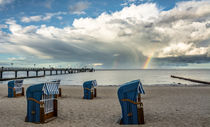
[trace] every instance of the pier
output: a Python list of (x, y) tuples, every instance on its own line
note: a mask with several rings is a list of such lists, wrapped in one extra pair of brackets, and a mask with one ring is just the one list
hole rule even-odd
[[(74, 73), (89, 72), (93, 72), (96, 70), (92, 68), (23, 68), (7, 67), (1, 67), (0, 70), (0, 81), (10, 80), (17, 79), (31, 78), (35, 78), (54, 75), (71, 74)], [(14, 72), (14, 77), (8, 78), (4, 78), (4, 72)], [(26, 76), (22, 77), (18, 77), (18, 72), (22, 72), (26, 73)], [(30, 72), (35, 72), (35, 76), (30, 76)], [(39, 71), (40, 72), (44, 73), (41, 75), (39, 75)], [(48, 72), (49, 74), (45, 73)], [(54, 72), (55, 74), (52, 73)]]

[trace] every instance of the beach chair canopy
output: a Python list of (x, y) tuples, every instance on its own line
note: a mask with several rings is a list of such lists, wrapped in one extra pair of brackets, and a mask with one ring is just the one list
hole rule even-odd
[(23, 84), (23, 80), (15, 80), (14, 83), (14, 87), (22, 87)]
[(62, 80), (55, 80), (51, 82), (55, 82), (59, 88), (60, 84), (60, 81)]
[(89, 80), (91, 81), (87, 81), (83, 83), (83, 87), (85, 88), (89, 88), (90, 89), (95, 86), (97, 86), (97, 84), (96, 80)]
[(59, 94), (58, 85), (58, 83), (56, 82), (47, 82), (49, 83), (45, 83), (43, 87), (44, 94), (48, 95), (52, 95)]
[(12, 80), (14, 81), (9, 81), (8, 83), (8, 87), (22, 87), (23, 83), (23, 80)]
[(32, 97), (37, 97), (36, 99), (39, 101), (40, 100), (43, 93), (47, 95), (51, 95), (58, 94), (59, 92), (58, 88), (56, 84), (57, 83), (49, 82), (48, 83), (44, 83), (33, 85), (29, 87), (28, 88), (26, 92), (27, 94), (27, 98)]

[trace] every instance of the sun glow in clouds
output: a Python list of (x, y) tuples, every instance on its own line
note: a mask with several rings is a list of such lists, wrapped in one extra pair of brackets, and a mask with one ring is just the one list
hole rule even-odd
[(147, 69), (152, 58), (152, 56), (148, 56), (144, 64), (143, 69)]

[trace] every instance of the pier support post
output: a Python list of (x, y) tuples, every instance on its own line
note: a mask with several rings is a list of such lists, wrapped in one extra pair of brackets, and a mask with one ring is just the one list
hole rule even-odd
[(29, 71), (27, 71), (27, 77), (29, 77)]
[(36, 77), (38, 77), (38, 71), (36, 71)]
[(57, 74), (57, 69), (56, 71), (56, 76)]
[(3, 71), (0, 71), (0, 79), (4, 78), (3, 77)]
[(61, 75), (63, 72), (63, 70), (61, 70)]
[(17, 72), (19, 71), (15, 71), (15, 78), (17, 78)]
[(50, 70), (50, 75), (52, 75), (52, 70)]
[(46, 75), (46, 71), (44, 69), (44, 77)]

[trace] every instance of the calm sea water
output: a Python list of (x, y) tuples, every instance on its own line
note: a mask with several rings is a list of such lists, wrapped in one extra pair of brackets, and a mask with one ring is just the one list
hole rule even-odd
[[(93, 79), (97, 80), (99, 86), (100, 85), (119, 85), (132, 80), (139, 79), (140, 79), (143, 85), (177, 85), (181, 83), (181, 84), (188, 85), (200, 85), (197, 83), (195, 83), (178, 79), (171, 78), (170, 76), (172, 75), (181, 76), (194, 79), (206, 81), (210, 82), (210, 69), (180, 69), (177, 70), (173, 69), (165, 69), (159, 70), (155, 69), (147, 70), (112, 70), (100, 71), (92, 72), (80, 73), (72, 74), (60, 75), (48, 76), (40, 78), (38, 78), (24, 79), (24, 84), (35, 84), (53, 80), (61, 79), (61, 85), (82, 85), (84, 81), (93, 80)], [(15, 75), (11, 72), (6, 72), (8, 73), (4, 73), (4, 77), (12, 77)], [(20, 76), (26, 76), (26, 72), (21, 72), (17, 75)], [(9, 81), (5, 81), (1, 82), (0, 80), (0, 84), (7, 84), (8, 82)], [(31, 76), (36, 74), (34, 73), (30, 73)], [(42, 75), (41, 71), (38, 75)]]

